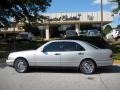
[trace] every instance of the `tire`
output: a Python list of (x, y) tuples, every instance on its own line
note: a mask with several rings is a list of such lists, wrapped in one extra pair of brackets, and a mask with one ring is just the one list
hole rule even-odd
[(27, 71), (29, 66), (27, 61), (23, 58), (17, 58), (15, 61), (14, 66), (15, 70), (20, 73), (23, 73)]
[(93, 60), (89, 59), (86, 59), (82, 61), (79, 68), (82, 73), (87, 74), (93, 74), (96, 68), (96, 65)]

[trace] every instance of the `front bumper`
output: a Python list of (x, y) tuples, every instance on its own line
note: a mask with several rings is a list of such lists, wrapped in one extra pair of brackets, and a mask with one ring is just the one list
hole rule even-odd
[(6, 60), (7, 65), (12, 66), (13, 66), (14, 62), (14, 60)]

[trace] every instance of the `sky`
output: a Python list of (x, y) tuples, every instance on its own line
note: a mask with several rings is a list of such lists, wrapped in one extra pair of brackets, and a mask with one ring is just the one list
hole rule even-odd
[[(51, 6), (48, 8), (46, 12), (49, 13), (64, 12), (89, 12), (100, 11), (100, 1), (102, 0), (52, 0)], [(106, 11), (110, 11), (110, 13), (113, 9), (113, 8), (117, 7), (117, 4), (113, 3), (115, 4), (108, 2), (108, 0), (103, 0), (103, 10)], [(117, 16), (112, 23), (113, 26), (117, 26), (115, 25), (120, 24), (120, 18)]]

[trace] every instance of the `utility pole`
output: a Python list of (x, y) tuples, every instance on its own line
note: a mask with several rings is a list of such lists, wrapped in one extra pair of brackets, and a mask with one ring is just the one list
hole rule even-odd
[(103, 0), (101, 0), (101, 32), (103, 32)]

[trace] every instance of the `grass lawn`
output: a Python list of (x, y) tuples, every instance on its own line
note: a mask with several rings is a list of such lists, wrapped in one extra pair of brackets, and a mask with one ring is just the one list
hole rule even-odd
[[(35, 41), (31, 42), (27, 41), (20, 41), (22, 42), (17, 41), (15, 44), (15, 49), (14, 47), (14, 43), (13, 42), (9, 43), (5, 42), (0, 42), (0, 58), (7, 58), (7, 57), (10, 52), (17, 51), (27, 50), (36, 49), (45, 43), (47, 41)], [(110, 43), (110, 47), (113, 51), (113, 58), (116, 60), (120, 60), (120, 41), (114, 42), (115, 41), (111, 42), (108, 43)]]
[(110, 46), (113, 52), (113, 58), (116, 60), (120, 60), (120, 40), (118, 41), (115, 42), (115, 41), (110, 42)]

